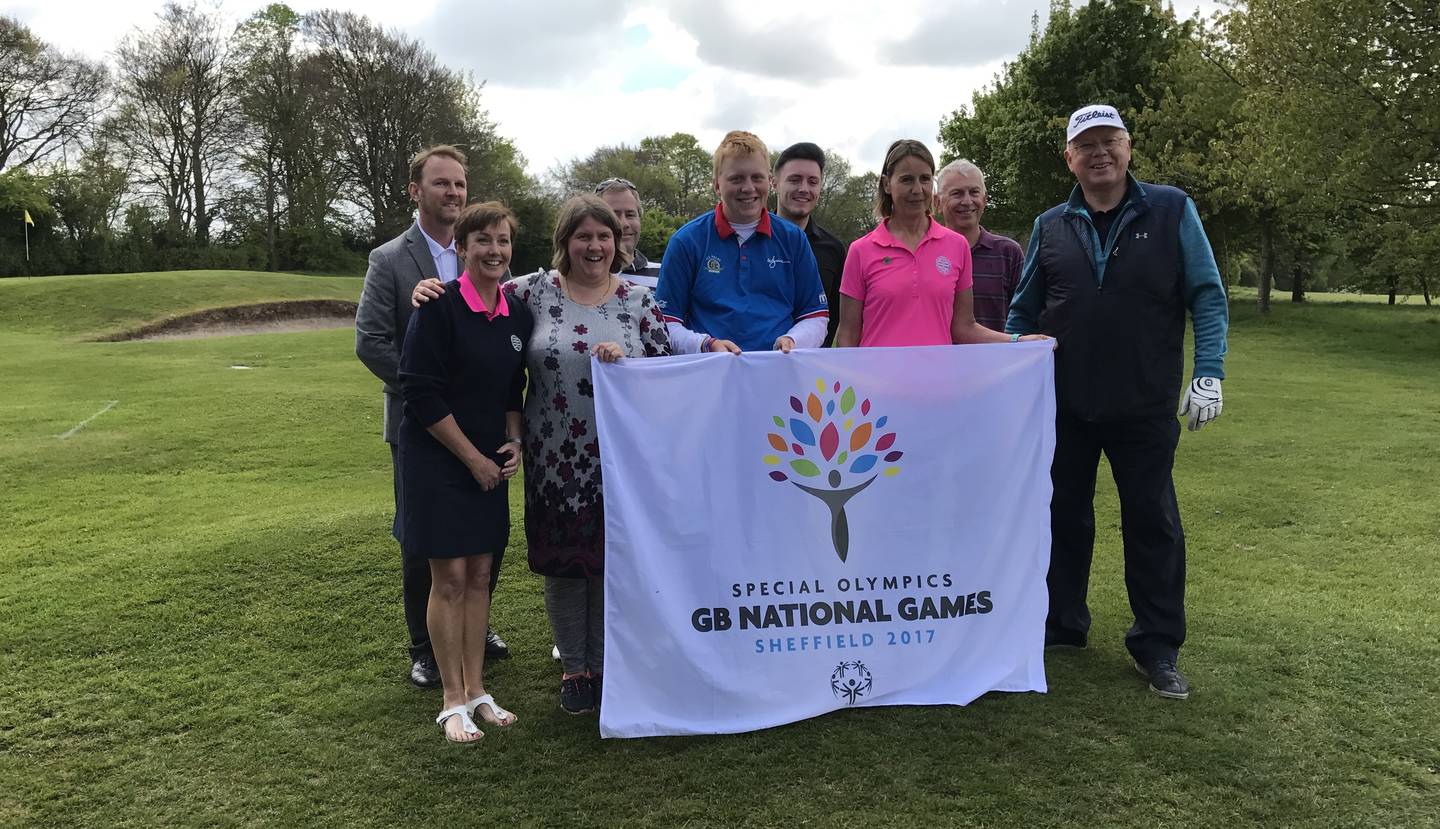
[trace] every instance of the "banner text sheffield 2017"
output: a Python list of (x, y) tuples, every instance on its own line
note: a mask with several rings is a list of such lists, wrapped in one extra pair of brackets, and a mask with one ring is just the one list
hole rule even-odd
[(1054, 448), (1053, 351), (1044, 344), (858, 349), (674, 357), (594, 366), (606, 501), (606, 682), (600, 725), (603, 737), (731, 733), (770, 727), (854, 706), (965, 704), (989, 691), (1044, 691), (1043, 640), (1049, 543), (1050, 463)]

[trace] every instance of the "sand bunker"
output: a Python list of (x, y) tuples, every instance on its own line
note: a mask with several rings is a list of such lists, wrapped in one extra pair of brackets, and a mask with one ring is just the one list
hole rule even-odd
[(356, 303), (343, 300), (296, 300), (207, 309), (162, 320), (133, 329), (95, 338), (99, 342), (113, 342), (141, 340), (205, 338), (249, 334), (294, 332), (354, 326)]

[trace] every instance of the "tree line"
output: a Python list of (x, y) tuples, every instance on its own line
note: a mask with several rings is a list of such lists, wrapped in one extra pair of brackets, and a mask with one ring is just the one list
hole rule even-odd
[[(514, 262), (527, 269), (549, 262), (549, 228), (562, 198), (615, 176), (635, 182), (645, 205), (640, 250), (658, 257), (673, 230), (714, 203), (709, 152), (689, 133), (650, 136), (633, 145), (604, 146), (535, 177), (481, 105), (482, 81), (443, 66), (422, 43), (352, 13), (326, 10), (302, 15), (279, 3), (232, 27), (196, 5), (170, 2), (151, 26), (119, 41), (112, 66), (58, 52), (13, 19), (0, 17), (0, 218), (0, 260), (0, 275), (222, 267), (353, 273), (370, 247), (401, 232), (412, 216), (405, 189), (408, 157), (424, 145), (452, 142), (468, 153), (471, 197), (499, 198), (516, 210), (523, 228)], [(1375, 290), (1432, 297), (1430, 265), (1440, 253), (1440, 201), (1440, 10), (1421, 0), (1240, 0), (1209, 20), (1179, 18), (1159, 0), (1053, 0), (1046, 18), (1035, 18), (1030, 42), (989, 84), (940, 122), (942, 161), (966, 156), (986, 171), (991, 204), (985, 223), (1024, 241), (1034, 216), (1065, 197), (1073, 181), (1060, 155), (1065, 117), (1081, 103), (1111, 102), (1131, 126), (1137, 176), (1184, 187), (1195, 197), (1228, 280), (1258, 286), (1262, 309), (1278, 284), (1299, 301), (1308, 290)], [(829, 151), (816, 220), (848, 242), (872, 229), (876, 176)], [(24, 209), (33, 217), (31, 262), (24, 261), (19, 216)]]

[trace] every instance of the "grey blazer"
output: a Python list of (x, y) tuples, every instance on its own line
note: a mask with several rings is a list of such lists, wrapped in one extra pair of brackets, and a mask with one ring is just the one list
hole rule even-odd
[(386, 442), (397, 443), (402, 406), (399, 390), (398, 371), (401, 347), (412, 311), (411, 294), (421, 278), (438, 278), (438, 273), (427, 244), (417, 224), (413, 224), (404, 233), (372, 250), (356, 317), (356, 353), (361, 362), (383, 383), (384, 399), (383, 435)]

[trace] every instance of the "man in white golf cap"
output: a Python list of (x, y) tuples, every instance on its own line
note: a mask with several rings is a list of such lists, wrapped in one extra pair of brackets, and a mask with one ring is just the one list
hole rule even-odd
[(1036, 219), (1018, 289), (1005, 328), (1013, 334), (1044, 333), (1056, 337), (1056, 450), (1052, 467), (1052, 538), (1046, 647), (1086, 647), (1091, 619), (1086, 600), (1095, 533), (1093, 501), (1100, 452), (1108, 457), (1120, 501), (1126, 584), (1134, 620), (1125, 644), (1155, 693), (1174, 700), (1188, 698), (1188, 681), (1177, 669), (1178, 652), (1185, 639), (1185, 545), (1172, 476), (1173, 461), (1180, 430), (1174, 414), (1183, 382), (1185, 315), (1188, 309), (1194, 328), (1194, 371), (1179, 411), (1193, 432), (1219, 415), (1228, 319), (1227, 297), (1193, 200), (1178, 188), (1140, 182), (1128, 173), (1132, 140), (1118, 112), (1108, 105), (1090, 105), (1073, 112), (1066, 131), (1065, 161), (1078, 182), (1067, 200)]

